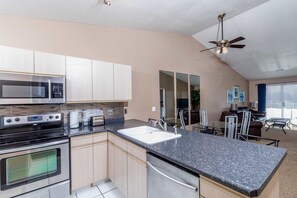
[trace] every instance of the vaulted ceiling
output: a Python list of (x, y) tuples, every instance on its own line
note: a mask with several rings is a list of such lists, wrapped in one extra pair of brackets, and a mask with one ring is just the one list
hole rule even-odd
[[(223, 12), (227, 13), (225, 24), (225, 34), (227, 38), (231, 39), (241, 35), (247, 39), (241, 42), (247, 45), (245, 48), (240, 50), (236, 49), (231, 49), (227, 55), (219, 55), (220, 58), (227, 63), (247, 79), (258, 79), (291, 76), (297, 75), (297, 46), (294, 45), (297, 41), (293, 34), (297, 31), (297, 24), (295, 20), (297, 17), (297, 12), (293, 9), (297, 7), (297, 1), (291, 0), (250, 0), (246, 1), (230, 0), (226, 1), (220, 0), (161, 0), (157, 1), (153, 0), (110, 0), (112, 5), (108, 7), (103, 2), (103, 0), (0, 0), (0, 14), (33, 17), (47, 19), (93, 24), (148, 30), (154, 31), (175, 32), (188, 35), (191, 35), (206, 47), (213, 47), (207, 41), (216, 39), (217, 25), (217, 15)], [(209, 51), (204, 53), (210, 55)]]

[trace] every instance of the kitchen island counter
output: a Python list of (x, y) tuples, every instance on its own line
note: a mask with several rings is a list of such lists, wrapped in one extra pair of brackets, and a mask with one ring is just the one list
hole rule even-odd
[(259, 196), (278, 169), (286, 155), (286, 149), (273, 147), (236, 140), (229, 139), (222, 137), (194, 132), (168, 127), (168, 131), (172, 131), (176, 130), (182, 137), (175, 139), (150, 145), (144, 143), (128, 137), (117, 132), (118, 130), (128, 128), (146, 125), (151, 126), (149, 123), (137, 120), (127, 120), (127, 121), (109, 124), (101, 127), (93, 127), (82, 130), (67, 130), (70, 136), (104, 132), (108, 131), (116, 135), (145, 149), (149, 152), (180, 166), (229, 188), (244, 195), (251, 197), (255, 196)]

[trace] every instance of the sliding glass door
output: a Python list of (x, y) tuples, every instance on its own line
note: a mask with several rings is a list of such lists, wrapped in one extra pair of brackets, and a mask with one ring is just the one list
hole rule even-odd
[(297, 117), (297, 83), (287, 83), (283, 84), (275, 84), (267, 85), (266, 98), (266, 104), (267, 118), (275, 117), (280, 118), (285, 118), (296, 119)]

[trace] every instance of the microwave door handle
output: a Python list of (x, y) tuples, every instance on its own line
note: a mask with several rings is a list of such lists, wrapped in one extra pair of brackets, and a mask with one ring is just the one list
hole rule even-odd
[(50, 102), (51, 100), (51, 80), (48, 80), (48, 98)]

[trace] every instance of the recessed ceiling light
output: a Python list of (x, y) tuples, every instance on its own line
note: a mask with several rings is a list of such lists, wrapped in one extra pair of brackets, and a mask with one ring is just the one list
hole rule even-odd
[(280, 68), (282, 69), (277, 69), (276, 72), (284, 71), (286, 69)]

